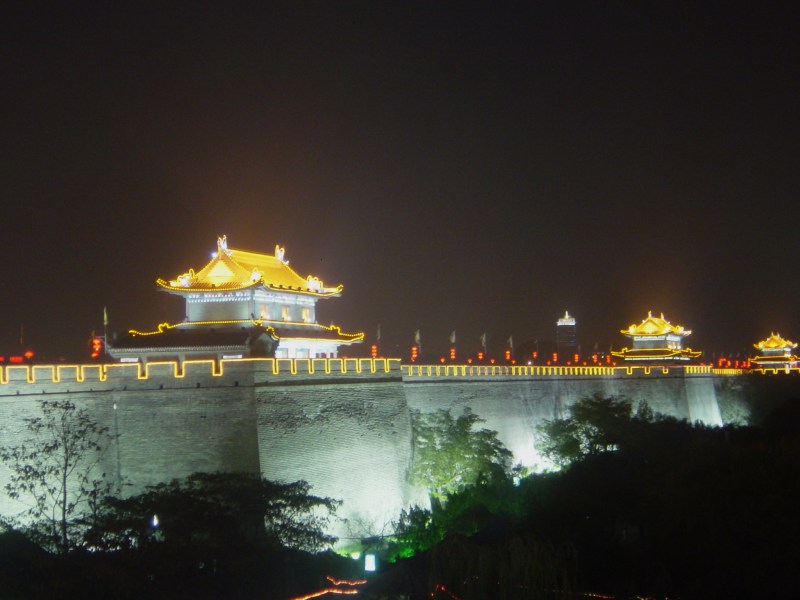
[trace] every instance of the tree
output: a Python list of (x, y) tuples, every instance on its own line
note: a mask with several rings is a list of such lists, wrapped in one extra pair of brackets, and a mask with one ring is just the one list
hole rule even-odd
[(41, 400), (40, 405), (42, 416), (23, 419), (30, 436), (23, 444), (0, 448), (0, 459), (7, 464), (11, 472), (10, 480), (5, 487), (9, 497), (28, 505), (28, 509), (11, 521), (16, 525), (23, 526), (31, 538), (48, 550), (66, 553), (80, 543), (78, 534), (87, 527), (87, 518), (95, 515), (101, 500), (111, 492), (111, 484), (103, 474), (96, 476), (96, 468), (102, 455), (112, 440), (109, 430), (92, 419), (87, 410), (77, 406), (69, 400)]
[(217, 547), (272, 545), (310, 551), (317, 551), (335, 542), (336, 538), (325, 533), (325, 529), (340, 502), (330, 498), (311, 495), (308, 482), (278, 483), (248, 473), (195, 473), (184, 479), (148, 486), (143, 493), (126, 498), (107, 498), (103, 517), (91, 534), (97, 547), (131, 547), (159, 540), (172, 545)]
[[(593, 396), (579, 400), (570, 409), (570, 416), (565, 419), (555, 419), (546, 421), (536, 429), (540, 437), (537, 444), (539, 451), (556, 465), (565, 466), (584, 456), (598, 454), (618, 449), (620, 443), (631, 420), (632, 404), (624, 398), (611, 397), (605, 398), (595, 393)], [(652, 410), (645, 403), (641, 403), (635, 416), (642, 420), (652, 420), (653, 416)]]
[(427, 487), (432, 498), (442, 502), (447, 496), (479, 481), (481, 477), (488, 478), (496, 474), (506, 474), (513, 454), (498, 440), (496, 431), (486, 429), (474, 430), (474, 426), (485, 421), (465, 407), (462, 415), (455, 419), (448, 409), (441, 409), (433, 413), (423, 414), (417, 410), (411, 411), (415, 442), (415, 453), (411, 476), (411, 482)]

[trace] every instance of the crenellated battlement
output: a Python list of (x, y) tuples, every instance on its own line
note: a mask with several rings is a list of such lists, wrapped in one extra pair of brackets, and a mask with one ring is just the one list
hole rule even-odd
[[(564, 414), (575, 401), (595, 395), (627, 398), (635, 403), (644, 400), (658, 413), (713, 425), (722, 424), (715, 388), (715, 379), (743, 375), (749, 371), (696, 365), (644, 366), (578, 366), (403, 364), (401, 359), (344, 358), (310, 359), (243, 358), (237, 359), (65, 365), (6, 365), (0, 368), (0, 446), (14, 445), (25, 440), (25, 419), (37, 414), (37, 400), (69, 399), (114, 433), (115, 445), (99, 468), (127, 484), (131, 493), (153, 484), (187, 476), (193, 472), (238, 471), (259, 473), (271, 480), (308, 480), (316, 493), (344, 500), (340, 514), (349, 520), (380, 525), (391, 520), (417, 496), (406, 478), (413, 456), (410, 408), (425, 413), (448, 409), (459, 415), (467, 407), (477, 414), (514, 455), (514, 461), (532, 469), (543, 462), (534, 444), (538, 425)], [(8, 498), (0, 500), (0, 514), (14, 514), (19, 508)], [(0, 463), (0, 487), (9, 476)]]
[(17, 384), (57, 384), (61, 383), (108, 382), (135, 380), (142, 381), (171, 379), (180, 380), (195, 378), (224, 378), (245, 372), (259, 373), (264, 375), (309, 377), (317, 375), (334, 376), (343, 376), (375, 374), (394, 374), (399, 376), (401, 359), (357, 358), (293, 359), (254, 358), (250, 359), (199, 360), (134, 363), (85, 364), (81, 365), (13, 365), (0, 367), (0, 385)]
[[(400, 358), (331, 358), (299, 359), (246, 358), (242, 359), (168, 361), (163, 362), (54, 365), (9, 365), (0, 367), (0, 386), (16, 384), (108, 383), (111, 388), (116, 381), (157, 381), (161, 384), (174, 379), (176, 384), (196, 379), (226, 379), (244, 373), (256, 374), (267, 379), (271, 377), (285, 378), (342, 377), (378, 375), (402, 376), (405, 381), (438, 378), (592, 378), (704, 376), (737, 376), (750, 372), (743, 369), (719, 369), (703, 365), (659, 366), (544, 366), (435, 364), (431, 365), (402, 364)], [(783, 373), (785, 369), (756, 369), (760, 373)], [(790, 370), (800, 372), (797, 368)]]
[(409, 381), (418, 378), (566, 378), (629, 377), (656, 376), (740, 375), (745, 372), (740, 369), (715, 369), (710, 366), (700, 365), (658, 366), (631, 365), (619, 366), (560, 366), (496, 365), (455, 365), (451, 364), (431, 365), (406, 365), (400, 366), (405, 380)]

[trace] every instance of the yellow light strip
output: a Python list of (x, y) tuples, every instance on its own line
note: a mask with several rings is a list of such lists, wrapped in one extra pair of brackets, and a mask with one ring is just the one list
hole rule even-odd
[[(242, 320), (231, 320), (209, 321), (189, 321), (173, 324), (166, 322), (159, 324), (157, 331), (146, 332), (142, 332), (132, 329), (127, 332), (134, 336), (147, 336), (161, 334), (168, 330), (173, 329), (198, 325), (203, 326), (218, 325), (244, 324), (248, 323), (254, 326), (262, 326), (264, 321), (260, 319), (246, 319)], [(269, 326), (268, 330), (273, 329)]]
[[(266, 323), (282, 324), (286, 326), (315, 328), (334, 333), (334, 334), (351, 340), (341, 343), (352, 343), (363, 340), (365, 333), (361, 332), (352, 334), (341, 332), (340, 326), (334, 325), (327, 326), (309, 323), (253, 319), (238, 320), (202, 321), (189, 321), (173, 324), (165, 322), (158, 325), (157, 331), (143, 332), (132, 329), (127, 332), (133, 336), (148, 336), (161, 334), (171, 329), (186, 328), (194, 326), (204, 326), (246, 324), (261, 327)], [(301, 337), (283, 336), (289, 339), (308, 341), (327, 341), (334, 342), (342, 340), (322, 340), (312, 337), (307, 338)], [(281, 338), (270, 325), (267, 329), (278, 339)]]
[[(0, 368), (0, 384), (4, 384), (20, 382), (33, 383), (46, 382), (50, 383), (96, 381), (102, 382), (106, 380), (105, 365), (95, 364), (79, 365), (5, 365)], [(17, 377), (14, 373), (21, 373), (22, 377)]]
[[(5, 365), (0, 368), (0, 384), (19, 383), (62, 383), (105, 382), (134, 377), (139, 380), (162, 379), (166, 376), (177, 380), (205, 376), (222, 377), (237, 365), (251, 363), (257, 368), (263, 365), (263, 370), (274, 375), (309, 376), (320, 374), (332, 375), (390, 373), (399, 371), (405, 378), (428, 377), (463, 378), (468, 377), (563, 377), (568, 376), (597, 377), (669, 374), (671, 368), (679, 368), (689, 375), (740, 375), (751, 372), (764, 373), (786, 373), (785, 367), (761, 367), (754, 369), (716, 369), (709, 365), (651, 366), (626, 365), (622, 366), (537, 366), (433, 364), (429, 365), (403, 364), (399, 358), (313, 358), (301, 359), (241, 358), (216, 361), (207, 359), (153, 362), (143, 365), (139, 363), (122, 363), (71, 365)], [(800, 367), (791, 367), (789, 372), (800, 372)]]
[[(695, 351), (690, 348), (679, 349), (665, 348), (656, 348), (630, 349), (626, 347), (618, 351), (611, 351), (610, 354), (616, 357), (626, 359), (630, 356), (636, 357), (636, 359), (645, 360), (656, 360), (680, 356), (686, 356), (690, 358), (697, 358), (702, 355), (702, 351)], [(662, 351), (666, 354), (644, 354), (644, 351), (652, 352), (655, 351)]]

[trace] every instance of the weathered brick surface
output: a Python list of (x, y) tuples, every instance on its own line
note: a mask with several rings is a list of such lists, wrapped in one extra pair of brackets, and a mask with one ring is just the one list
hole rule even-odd
[(288, 481), (302, 478), (312, 484), (315, 493), (344, 500), (339, 515), (348, 521), (335, 527), (337, 535), (360, 537), (377, 534), (394, 520), (410, 499), (406, 481), (411, 459), (411, 424), (401, 381), (394, 382), (297, 386), (266, 386), (257, 392), (260, 461), (263, 475), (270, 479)]

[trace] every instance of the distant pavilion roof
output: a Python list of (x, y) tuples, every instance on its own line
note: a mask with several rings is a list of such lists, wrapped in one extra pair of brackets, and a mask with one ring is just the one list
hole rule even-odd
[(274, 255), (270, 255), (228, 248), (226, 235), (217, 240), (217, 249), (210, 262), (197, 272), (192, 269), (172, 280), (157, 279), (157, 285), (173, 293), (228, 291), (262, 286), (268, 289), (315, 295), (324, 297), (340, 295), (343, 286), (326, 287), (318, 277), (310, 275), (304, 279), (293, 270), (284, 258), (285, 249), (276, 245)]
[(782, 338), (779, 333), (771, 333), (770, 337), (765, 340), (761, 341), (754, 345), (755, 348), (760, 350), (771, 349), (780, 349), (795, 348), (798, 344), (789, 340)]
[(633, 324), (627, 328), (619, 331), (628, 336), (659, 336), (669, 334), (673, 334), (684, 337), (690, 335), (692, 332), (679, 325), (673, 325), (665, 319), (663, 313), (658, 317), (652, 316), (652, 311), (648, 311), (648, 316), (639, 325)]

